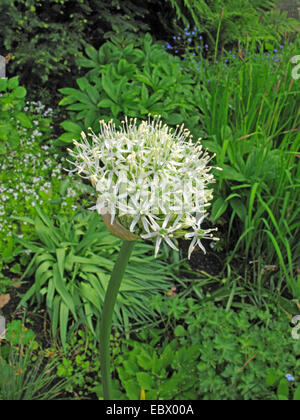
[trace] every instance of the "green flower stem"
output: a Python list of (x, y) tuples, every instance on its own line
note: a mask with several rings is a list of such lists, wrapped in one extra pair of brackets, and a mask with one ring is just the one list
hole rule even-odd
[(111, 400), (111, 388), (110, 365), (110, 338), (113, 314), (116, 301), (121, 282), (125, 272), (135, 241), (124, 241), (121, 248), (120, 253), (114, 267), (106, 292), (103, 308), (102, 316), (100, 324), (99, 340), (100, 344), (100, 355), (102, 378), (103, 392), (104, 400)]

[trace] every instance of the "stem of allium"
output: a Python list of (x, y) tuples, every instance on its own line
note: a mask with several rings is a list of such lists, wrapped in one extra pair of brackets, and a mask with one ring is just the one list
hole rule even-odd
[(120, 253), (114, 267), (106, 292), (100, 325), (99, 339), (100, 345), (100, 357), (102, 378), (103, 394), (104, 400), (111, 400), (111, 387), (110, 364), (110, 338), (113, 314), (116, 301), (121, 282), (125, 272), (135, 241), (124, 241), (121, 248)]

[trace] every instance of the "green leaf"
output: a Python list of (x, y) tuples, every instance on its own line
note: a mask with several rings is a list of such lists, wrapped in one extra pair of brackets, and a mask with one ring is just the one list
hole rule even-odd
[(59, 272), (62, 278), (63, 278), (64, 274), (64, 270), (65, 254), (66, 253), (64, 248), (58, 248), (60, 249), (56, 249), (56, 253), (57, 259), (58, 264)]
[(60, 124), (65, 130), (69, 132), (74, 133), (74, 135), (80, 135), (82, 130), (81, 126), (78, 124), (71, 121), (65, 121)]
[(220, 197), (213, 203), (212, 208), (211, 215), (212, 221), (216, 221), (227, 209), (228, 205), (228, 201), (226, 201), (221, 197)]
[(15, 116), (19, 121), (23, 127), (28, 128), (32, 128), (32, 123), (30, 119), (28, 117), (24, 112), (17, 112), (15, 115)]
[(83, 91), (87, 89), (89, 85), (89, 82), (87, 78), (83, 77), (76, 79), (76, 82), (81, 90), (83, 90)]
[(277, 390), (277, 395), (279, 400), (288, 400), (289, 392), (289, 384), (286, 378), (282, 378), (279, 383)]
[(15, 97), (19, 99), (23, 99), (26, 96), (27, 92), (25, 88), (20, 86), (17, 87), (17, 88), (12, 91), (14, 92), (12, 92)]
[(126, 391), (126, 394), (130, 401), (131, 400), (138, 400), (139, 398), (140, 389), (136, 379), (130, 379), (128, 380), (123, 382), (122, 384), (124, 387)]
[(61, 278), (60, 271), (58, 265), (59, 264), (55, 264), (53, 268), (53, 276), (55, 287), (60, 296), (64, 301), (67, 306), (72, 313), (76, 321), (77, 321), (77, 316), (73, 299), (69, 292), (68, 292), (65, 284), (62, 277)]
[(101, 107), (104, 108), (111, 108), (114, 104), (114, 102), (107, 98), (103, 99), (96, 105), (101, 108)]
[(86, 90), (92, 102), (93, 102), (96, 106), (98, 102), (100, 98), (100, 97), (99, 93), (96, 87), (89, 86)]
[(85, 51), (88, 57), (95, 62), (98, 63), (98, 53), (96, 49), (91, 45), (87, 45), (85, 49)]
[(182, 325), (177, 325), (174, 330), (174, 332), (175, 336), (180, 337), (186, 336), (187, 334), (187, 333), (185, 329)]
[(21, 272), (21, 268), (20, 264), (16, 263), (18, 264), (14, 264), (10, 269), (10, 272), (17, 274), (20, 274)]
[(145, 390), (150, 390), (156, 387), (155, 381), (154, 380), (150, 373), (144, 372), (138, 372), (136, 375), (139, 386)]
[(12, 90), (18, 87), (19, 83), (19, 77), (17, 76), (14, 77), (8, 80), (7, 88), (10, 90)]
[(172, 125), (182, 124), (184, 118), (181, 114), (177, 113), (172, 113), (174, 114), (169, 115), (167, 119), (167, 124)]
[(293, 400), (296, 401), (300, 401), (300, 384), (296, 389), (294, 393), (294, 395)]
[(266, 385), (269, 386), (274, 386), (278, 379), (278, 372), (276, 370), (272, 369), (271, 369), (266, 377)]
[(77, 101), (82, 102), (88, 105), (90, 105), (91, 102), (87, 94), (84, 93), (77, 89), (71, 88), (63, 88), (58, 91), (68, 96), (70, 96), (76, 99)]
[(75, 139), (78, 140), (80, 137), (80, 135), (77, 135), (77, 136), (72, 133), (65, 133), (63, 134), (59, 137), (59, 141), (60, 140), (65, 143), (72, 143), (74, 138)]
[(1, 92), (5, 92), (7, 90), (8, 80), (7, 78), (1, 78), (0, 81), (0, 90)]
[(66, 346), (67, 337), (67, 333), (69, 317), (69, 310), (68, 306), (63, 302), (65, 301), (61, 301), (60, 306), (60, 335), (62, 343), (63, 348), (67, 347)]
[(234, 168), (224, 164), (223, 163), (222, 168), (223, 170), (221, 174), (223, 175), (223, 178), (236, 181), (243, 182), (247, 181), (247, 180), (243, 174), (239, 172), (235, 169)]
[(237, 214), (241, 221), (245, 221), (247, 215), (247, 211), (246, 207), (240, 199), (235, 197), (235, 198), (230, 199), (230, 204), (233, 209)]
[(151, 370), (153, 361), (152, 362), (152, 357), (146, 350), (142, 350), (138, 356), (137, 357), (138, 364), (145, 370)]
[(101, 80), (103, 89), (112, 100), (113, 100), (116, 104), (118, 99), (116, 96), (114, 85), (112, 81), (109, 76), (109, 72), (107, 71), (106, 73), (102, 75), (102, 79)]

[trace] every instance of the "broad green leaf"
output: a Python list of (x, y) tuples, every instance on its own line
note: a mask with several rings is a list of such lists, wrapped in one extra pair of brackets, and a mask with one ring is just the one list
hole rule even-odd
[(231, 199), (230, 200), (230, 204), (233, 209), (237, 214), (241, 221), (244, 222), (246, 218), (247, 214), (247, 210), (246, 207), (242, 201), (242, 200), (236, 197)]
[(241, 182), (243, 182), (247, 181), (247, 180), (243, 174), (239, 172), (235, 169), (234, 168), (224, 164), (222, 166), (223, 171), (222, 169), (221, 175), (226, 179), (233, 180)]
[(145, 390), (149, 390), (155, 388), (156, 385), (154, 379), (151, 374), (150, 374), (146, 372), (137, 372), (136, 375), (139, 386)]
[(77, 321), (77, 316), (74, 303), (72, 297), (68, 291), (62, 277), (61, 276), (59, 271), (58, 264), (55, 264), (53, 268), (53, 276), (55, 287), (60, 296), (64, 301), (65, 303), (72, 313), (76, 321)]
[(91, 45), (87, 45), (85, 49), (85, 51), (88, 57), (95, 62), (98, 63), (98, 53), (96, 49)]
[(15, 115), (16, 119), (18, 119), (22, 126), (26, 128), (30, 128), (32, 127), (32, 123), (30, 119), (28, 117), (24, 112), (17, 112)]
[(5, 92), (7, 88), (8, 84), (8, 78), (0, 78), (0, 90), (1, 92)]
[(88, 79), (84, 77), (83, 77), (76, 79), (76, 82), (81, 90), (83, 90), (83, 91), (87, 89), (90, 85)]
[(277, 395), (279, 400), (288, 400), (289, 392), (289, 386), (288, 382), (286, 378), (282, 378), (279, 383), (278, 386), (277, 391)]
[(77, 89), (71, 88), (63, 88), (58, 90), (64, 94), (72, 97), (76, 99), (77, 101), (82, 102), (88, 105), (90, 105), (91, 102), (87, 94), (84, 93)]
[(59, 272), (62, 279), (64, 276), (64, 271), (65, 253), (66, 253), (64, 248), (59, 248), (61, 249), (56, 249), (57, 262), (59, 270)]
[(226, 201), (221, 197), (219, 197), (213, 204), (212, 206), (211, 217), (213, 221), (216, 221), (227, 209), (228, 205), (228, 201)]
[(90, 86), (89, 85), (86, 89), (87, 92), (92, 102), (93, 102), (96, 106), (100, 98), (100, 95), (96, 87)]
[(12, 90), (18, 87), (19, 83), (19, 77), (17, 76), (14, 77), (8, 80), (7, 87), (10, 90)]
[(72, 133), (69, 132), (67, 133), (62, 134), (59, 138), (59, 140), (65, 143), (72, 143), (74, 138), (77, 137), (77, 141), (80, 137), (80, 135), (77, 136)]
[(12, 93), (13, 93), (13, 94), (16, 98), (21, 99), (25, 97), (27, 93), (26, 89), (23, 87), (19, 86), (15, 88)]
[(107, 98), (103, 99), (96, 105), (101, 108), (101, 107), (104, 108), (111, 108), (114, 104), (114, 102), (110, 99)]
[(62, 300), (60, 304), (60, 335), (62, 343), (63, 348), (67, 347), (66, 346), (67, 337), (67, 333), (69, 317), (69, 309), (68, 307), (63, 300)]
[(182, 336), (186, 336), (187, 334), (186, 330), (185, 329), (182, 325), (177, 325), (174, 330), (174, 332), (175, 336), (182, 337)]
[(298, 401), (300, 401), (300, 387), (299, 384), (294, 392), (293, 400)]
[(80, 134), (82, 130), (81, 126), (78, 124), (71, 121), (64, 121), (64, 122), (60, 124), (66, 131), (73, 133), (76, 135)]
[(107, 95), (116, 103), (117, 103), (118, 99), (116, 96), (115, 90), (113, 82), (110, 77), (108, 70), (107, 72), (103, 74), (101, 79), (102, 85), (103, 88)]

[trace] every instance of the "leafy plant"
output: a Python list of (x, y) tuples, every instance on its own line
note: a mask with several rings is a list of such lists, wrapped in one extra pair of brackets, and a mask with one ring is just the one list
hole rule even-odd
[(279, 370), (274, 369), (270, 369), (266, 378), (266, 385), (274, 389), (275, 387), (277, 399), (282, 401), (291, 400), (300, 401), (300, 386), (294, 383), (296, 379), (289, 374), (284, 375), (284, 373)]
[[(95, 323), (99, 320), (105, 292), (114, 263), (120, 247), (120, 240), (112, 236), (106, 229), (98, 214), (83, 212), (76, 213), (71, 219), (60, 215), (57, 219), (57, 227), (49, 219), (36, 204), (37, 215), (35, 220), (26, 218), (27, 222), (33, 225), (40, 240), (31, 242), (19, 239), (25, 250), (29, 250), (34, 254), (26, 270), (20, 280), (34, 276), (34, 282), (22, 298), (19, 307), (29, 301), (46, 304), (51, 319), (53, 336), (59, 327), (62, 342), (65, 346), (71, 319), (73, 327), (82, 323), (93, 331)], [(132, 257), (132, 263), (126, 272), (121, 288), (116, 308), (114, 320), (115, 327), (124, 329), (128, 331), (133, 322), (139, 324), (153, 320), (152, 312), (149, 306), (149, 301), (152, 296), (158, 293), (167, 292), (176, 276), (171, 272), (173, 267), (164, 261), (163, 257), (154, 259), (152, 246), (142, 243), (138, 243)]]
[(84, 49), (88, 58), (79, 59), (77, 64), (90, 69), (84, 77), (77, 79), (79, 89), (69, 88), (59, 89), (65, 96), (59, 103), (70, 111), (71, 119), (60, 124), (66, 132), (59, 137), (62, 142), (70, 143), (74, 138), (79, 140), (81, 131), (90, 127), (96, 132), (99, 128), (99, 120), (103, 119), (107, 122), (113, 117), (117, 127), (125, 115), (142, 119), (149, 114), (160, 114), (165, 120), (167, 124), (175, 126), (184, 122), (191, 131), (198, 131), (199, 114), (195, 112), (194, 104), (188, 99), (192, 96), (193, 86), (193, 80), (187, 75), (182, 72), (179, 59), (165, 53), (159, 43), (153, 43), (151, 36), (147, 33), (145, 38), (135, 44), (119, 37), (112, 37), (112, 42), (106, 42), (98, 51), (90, 45)]
[(0, 367), (1, 371), (0, 380), (0, 400), (51, 400), (56, 399), (66, 385), (66, 380), (56, 380), (55, 370), (56, 366), (56, 361), (45, 361), (45, 355), (42, 351), (39, 356), (37, 353), (38, 345), (35, 339), (35, 335), (33, 331), (24, 327), (21, 321), (14, 321), (7, 324), (7, 340), (6, 344), (0, 344)]
[(72, 79), (72, 74), (79, 75), (75, 63), (75, 59), (80, 56), (85, 43), (89, 43), (99, 46), (108, 32), (123, 31), (139, 32), (148, 30), (147, 17), (149, 13), (147, 9), (139, 4), (135, 5), (135, 1), (129, 1), (125, 4), (119, 0), (89, 0), (84, 2), (80, 0), (50, 0), (47, 4), (40, 0), (4, 0), (0, 6), (0, 54), (4, 56), (11, 52), (12, 57), (8, 67), (9, 74), (20, 74), (22, 78), (22, 83), (28, 87), (30, 91), (31, 99), (44, 98), (45, 103), (54, 103), (58, 88), (63, 86), (65, 78)]
[[(14, 116), (14, 112), (11, 112), (12, 118), (9, 123), (17, 133), (19, 145), (14, 150), (10, 150), (4, 155), (0, 155), (0, 190), (1, 194), (0, 213), (0, 249), (1, 261), (6, 264), (12, 262), (26, 264), (26, 254), (21, 261), (14, 261), (17, 250), (16, 242), (12, 234), (13, 232), (22, 238), (32, 237), (33, 232), (26, 220), (19, 222), (16, 217), (30, 217), (35, 214), (33, 199), (38, 201), (43, 210), (46, 214), (59, 213), (73, 213), (74, 211), (72, 207), (78, 198), (86, 192), (83, 185), (74, 182), (70, 186), (70, 177), (66, 178), (62, 170), (64, 159), (50, 143), (46, 144), (50, 136), (52, 112), (39, 102), (26, 102), (23, 112), (32, 125), (32, 129), (20, 126)], [(8, 271), (8, 267), (0, 264), (1, 269)]]
[[(266, 55), (262, 49), (258, 55), (249, 44), (245, 50), (241, 51), (239, 61), (228, 54), (224, 61), (215, 65), (188, 58), (187, 65), (192, 61), (198, 81), (209, 80), (209, 83), (198, 84), (194, 91), (194, 99), (203, 113), (203, 128), (206, 133), (203, 145), (216, 154), (216, 163), (223, 171), (216, 171), (217, 183), (216, 199), (212, 208), (212, 220), (228, 220), (227, 241), (232, 250), (229, 262), (241, 249), (243, 256), (263, 266), (274, 266), (279, 276), (278, 290), (282, 292), (287, 284), (292, 295), (298, 299), (299, 293), (296, 270), (299, 252), (298, 242), (294, 240), (299, 234), (299, 211), (297, 204), (299, 197), (297, 180), (299, 175), (299, 160), (297, 156), (299, 149), (299, 110), (297, 104), (298, 87), (293, 79), (289, 62), (296, 50), (296, 46), (282, 48), (282, 52)], [(271, 271), (264, 270), (264, 278), (270, 278)]]
[(177, 18), (175, 25), (178, 31), (176, 41), (171, 41), (175, 49), (182, 51), (184, 46), (182, 42), (184, 35), (181, 25), (190, 28), (189, 38), (193, 39), (197, 44), (199, 41), (199, 30), (202, 37), (207, 45), (208, 54), (211, 58), (215, 49), (219, 51), (223, 48), (230, 49), (239, 42), (245, 43), (248, 38), (256, 44), (262, 44), (267, 49), (271, 49), (278, 45), (284, 37), (295, 35), (299, 29), (299, 23), (296, 19), (288, 18), (286, 12), (281, 12), (279, 9), (278, 1), (272, 0), (265, 1), (263, 4), (260, 0), (248, 1), (238, 0), (234, 1), (230, 0), (170, 0), (171, 5), (175, 9)]
[(141, 389), (145, 390), (146, 399), (169, 399), (244, 400), (265, 399), (273, 401), (276, 397), (266, 384), (269, 373), (269, 366), (280, 371), (299, 371), (299, 363), (297, 359), (299, 352), (299, 342), (292, 339), (288, 320), (277, 314), (272, 314), (267, 311), (258, 311), (253, 307), (235, 312), (210, 303), (199, 303), (190, 297), (184, 301), (180, 298), (165, 299), (157, 297), (153, 302), (153, 308), (157, 309), (161, 314), (164, 325), (163, 329), (143, 329), (136, 335), (138, 340), (125, 340), (121, 345), (120, 353), (116, 352), (115, 363), (119, 379), (128, 399), (139, 399)]
[(7, 152), (8, 148), (15, 148), (19, 145), (20, 139), (20, 135), (18, 129), (18, 125), (19, 125), (25, 128), (32, 128), (32, 122), (23, 110), (25, 103), (26, 89), (19, 85), (18, 76), (10, 79), (6, 78), (0, 79), (0, 93), (1, 91), (0, 100), (0, 154), (3, 154)]

